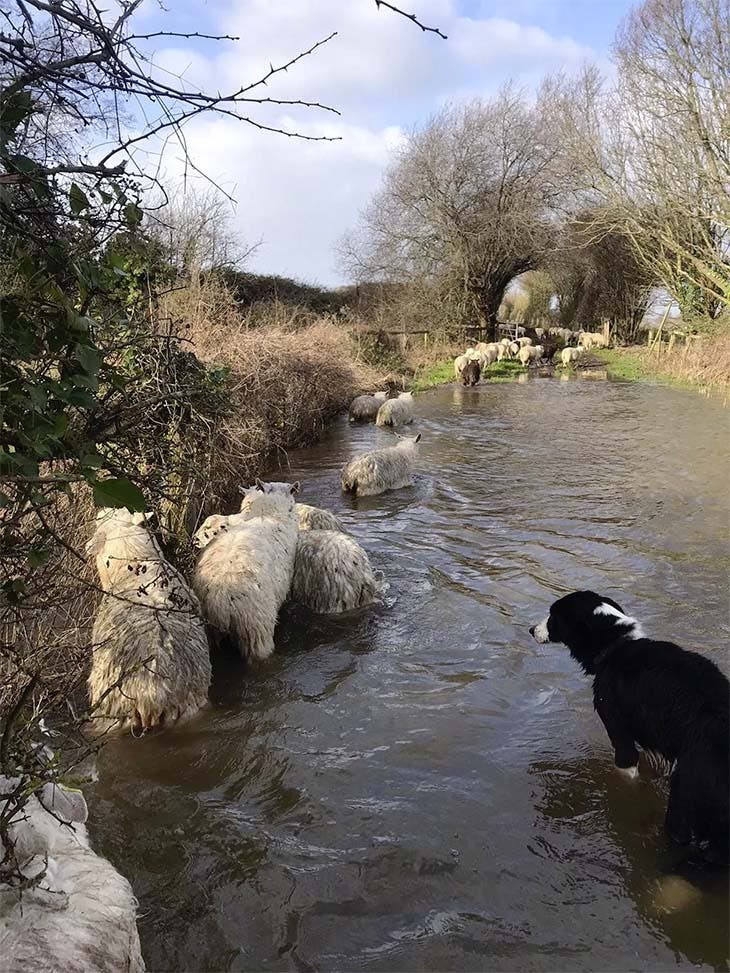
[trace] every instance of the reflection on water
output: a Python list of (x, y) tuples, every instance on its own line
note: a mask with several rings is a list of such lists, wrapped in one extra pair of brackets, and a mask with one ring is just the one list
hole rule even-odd
[(124, 739), (106, 748), (91, 801), (96, 843), (132, 881), (140, 901), (142, 945), (151, 970), (547, 970), (727, 968), (727, 878), (687, 874), (661, 832), (667, 785), (656, 773), (630, 783), (614, 771), (608, 740), (592, 708), (590, 685), (560, 646), (537, 646), (525, 631), (555, 597), (577, 586), (610, 593), (640, 618), (648, 631), (700, 649), (723, 663), (727, 636), (727, 413), (712, 401), (661, 387), (580, 380), (564, 382), (538, 378), (527, 383), (443, 388), (419, 398), (416, 430), (423, 433), (421, 464), (414, 488), (356, 501), (339, 493), (339, 470), (354, 451), (393, 440), (387, 431), (338, 423), (319, 446), (290, 454), (290, 469), (275, 472), (303, 480), (305, 501), (331, 507), (368, 550), (390, 585), (382, 604), (352, 616), (325, 620), (286, 610), (271, 663), (248, 673), (233, 659), (218, 660), (210, 710), (184, 728), (142, 741)]

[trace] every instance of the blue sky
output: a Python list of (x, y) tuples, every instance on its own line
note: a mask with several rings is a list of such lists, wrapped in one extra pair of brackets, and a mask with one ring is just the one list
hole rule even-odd
[[(372, 0), (173, 0), (167, 14), (149, 0), (138, 19), (137, 31), (168, 28), (240, 35), (239, 44), (162, 39), (155, 42), (155, 63), (205, 90), (232, 90), (261, 76), (271, 62), (278, 65), (336, 29), (339, 35), (313, 55), (270, 83), (264, 93), (270, 97), (313, 100), (339, 108), (341, 114), (273, 106), (251, 106), (251, 116), (263, 123), (316, 135), (341, 136), (338, 142), (305, 142), (261, 132), (234, 119), (201, 118), (186, 128), (187, 149), (193, 161), (237, 199), (230, 216), (237, 233), (247, 242), (262, 241), (249, 269), (331, 284), (341, 283), (334, 251), (338, 237), (357, 222), (358, 214), (379, 184), (383, 170), (406, 130), (425, 121), (442, 103), (477, 95), (488, 97), (510, 78), (532, 90), (546, 72), (577, 70), (588, 59), (606, 68), (615, 28), (632, 6), (625, 0), (403, 0), (401, 6), (448, 33), (448, 41), (422, 33), (402, 18), (376, 8)], [(176, 145), (167, 144), (162, 169), (169, 184), (179, 184), (184, 170), (183, 153)]]

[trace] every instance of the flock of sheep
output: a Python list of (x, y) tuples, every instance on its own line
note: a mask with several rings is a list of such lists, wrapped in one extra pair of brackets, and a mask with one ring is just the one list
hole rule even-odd
[[(322, 614), (347, 612), (373, 603), (382, 589), (365, 551), (344, 529), (337, 517), (327, 510), (295, 502), (299, 484), (258, 482), (244, 490), (238, 513), (209, 516), (193, 536), (200, 555), (190, 584), (167, 559), (150, 525), (150, 515), (119, 509), (100, 509), (86, 551), (94, 559), (103, 593), (93, 626), (93, 658), (88, 684), (92, 716), (105, 727), (129, 727), (136, 736), (193, 715), (208, 703), (212, 655), (226, 639), (249, 661), (266, 660), (274, 651), (274, 632), (280, 608), (287, 599)], [(22, 886), (3, 887), (8, 896), (0, 924), (4, 968), (14, 973), (33, 968), (141, 973), (144, 969), (136, 925), (136, 903), (129, 883), (90, 848), (85, 826), (87, 811), (82, 793), (50, 783), (26, 801), (22, 814), (11, 822), (8, 833), (23, 876)], [(356, 398), (350, 406), (350, 421), (370, 421), (393, 430), (396, 443), (355, 456), (341, 472), (341, 488), (355, 496), (370, 496), (411, 485), (420, 435), (406, 438), (395, 431), (413, 420), (413, 396), (408, 392), (391, 399), (383, 392)], [(472, 381), (485, 364), (513, 356), (525, 364), (542, 359), (544, 347), (525, 335), (493, 344), (479, 344), (455, 360), (455, 377)], [(605, 343), (602, 335), (580, 332), (577, 348), (567, 347), (560, 352), (563, 365), (584, 350)], [(0, 775), (0, 808), (17, 797), (24, 782)], [(566, 342), (575, 337), (570, 332), (556, 336)], [(0, 842), (0, 862), (9, 853)]]
[(604, 335), (598, 332), (574, 331), (558, 327), (546, 329), (539, 328), (533, 329), (535, 340), (543, 342), (535, 344), (532, 336), (526, 336), (524, 328), (518, 328), (515, 340), (506, 337), (497, 342), (489, 343), (479, 342), (454, 360), (455, 378), (467, 387), (478, 384), (484, 369), (493, 363), (508, 359), (516, 359), (525, 367), (539, 363), (544, 359), (549, 361), (559, 359), (560, 365), (567, 366), (579, 359), (585, 352), (595, 348), (607, 347), (608, 343)]
[[(190, 585), (165, 555), (150, 525), (151, 515), (110, 508), (99, 510), (86, 551), (94, 559), (103, 593), (93, 625), (93, 656), (88, 685), (92, 716), (104, 730), (127, 727), (137, 736), (193, 715), (206, 705), (212, 672), (211, 656), (225, 639), (232, 643), (247, 661), (268, 659), (274, 649), (274, 631), (280, 609), (287, 599), (320, 614), (343, 613), (373, 603), (382, 589), (366, 553), (332, 512), (294, 501), (300, 484), (258, 481), (244, 491), (238, 513), (208, 516), (192, 538), (200, 553)], [(140, 972), (144, 970), (136, 924), (136, 903), (129, 883), (90, 847), (85, 826), (87, 811), (82, 793), (50, 783), (26, 800), (21, 814), (13, 819), (7, 832), (23, 877), (22, 886), (3, 887), (10, 897), (0, 922), (4, 969), (16, 973), (30, 968)], [(418, 437), (395, 436), (396, 444), (355, 457), (342, 471), (342, 488), (356, 496), (372, 495), (411, 484)], [(409, 392), (392, 399), (380, 393), (354, 400), (350, 416), (396, 429), (413, 420), (413, 401)], [(22, 780), (0, 776), (0, 811), (22, 791)], [(0, 862), (10, 852), (0, 844)]]

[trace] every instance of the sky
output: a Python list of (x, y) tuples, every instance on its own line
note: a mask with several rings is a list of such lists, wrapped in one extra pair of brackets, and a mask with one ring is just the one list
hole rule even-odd
[[(251, 104), (250, 117), (262, 124), (315, 136), (339, 137), (339, 141), (306, 141), (266, 132), (231, 117), (200, 116), (185, 127), (186, 151), (192, 163), (236, 199), (230, 210), (232, 226), (242, 242), (260, 244), (246, 267), (255, 272), (277, 274), (327, 286), (344, 282), (335, 251), (339, 237), (358, 223), (358, 215), (379, 186), (385, 168), (407, 131), (420, 125), (445, 102), (492, 94), (510, 78), (530, 92), (547, 72), (577, 70), (587, 60), (607, 68), (614, 31), (631, 6), (630, 0), (401, 0), (398, 5), (449, 35), (445, 41), (367, 0), (172, 0), (167, 10), (152, 0), (141, 7), (135, 22), (137, 32), (167, 29), (236, 35), (238, 42), (159, 38), (152, 42), (157, 70), (192, 87), (221, 92), (237, 90), (336, 31), (338, 35), (259, 89), (264, 97), (315, 102), (338, 109), (339, 114), (318, 108)], [(189, 186), (200, 184), (178, 144), (166, 143), (161, 169), (165, 182), (180, 191), (185, 177)], [(152, 153), (146, 165), (157, 164)]]

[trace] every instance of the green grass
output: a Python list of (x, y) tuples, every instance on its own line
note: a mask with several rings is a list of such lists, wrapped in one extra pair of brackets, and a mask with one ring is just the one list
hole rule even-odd
[(653, 376), (652, 372), (641, 357), (626, 350), (614, 349), (600, 349), (593, 352), (595, 356), (605, 363), (611, 376), (617, 378), (634, 381)]
[[(429, 367), (416, 375), (410, 384), (410, 391), (421, 392), (434, 387), (455, 381), (453, 361), (449, 360)], [(489, 365), (482, 374), (482, 378), (492, 381), (502, 381), (511, 380), (526, 370), (519, 362), (512, 360), (504, 360)]]

